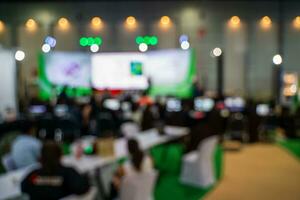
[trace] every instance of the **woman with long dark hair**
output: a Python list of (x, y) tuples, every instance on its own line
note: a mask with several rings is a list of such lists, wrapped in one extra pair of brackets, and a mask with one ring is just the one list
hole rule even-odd
[(113, 178), (111, 186), (111, 191), (110, 198), (113, 199), (117, 198), (120, 188), (122, 179), (124, 176), (136, 173), (148, 172), (153, 170), (153, 166), (152, 159), (142, 151), (137, 140), (133, 139), (129, 139), (127, 142), (127, 147), (129, 155), (129, 162), (126, 162), (125, 165), (120, 165), (118, 169), (116, 171)]

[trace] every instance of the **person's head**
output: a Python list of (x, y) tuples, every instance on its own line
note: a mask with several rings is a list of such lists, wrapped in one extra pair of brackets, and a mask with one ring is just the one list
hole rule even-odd
[(141, 170), (141, 165), (143, 158), (144, 155), (140, 148), (138, 143), (137, 140), (133, 139), (129, 139), (128, 141), (127, 148), (128, 146), (128, 151), (131, 156), (132, 162), (136, 170), (139, 171)]
[(32, 135), (34, 135), (36, 133), (37, 127), (36, 121), (35, 121), (31, 119), (28, 119), (20, 121), (20, 127), (23, 134)]
[(60, 164), (60, 159), (62, 155), (62, 151), (59, 145), (56, 143), (52, 141), (46, 141), (43, 145), (42, 149), (41, 150), (41, 157), (40, 161), (43, 168), (44, 169), (51, 172), (52, 171), (56, 169)]

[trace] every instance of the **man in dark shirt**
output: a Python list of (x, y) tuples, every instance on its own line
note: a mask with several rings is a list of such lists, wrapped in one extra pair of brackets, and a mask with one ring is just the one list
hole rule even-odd
[(21, 189), (23, 193), (27, 193), (31, 200), (57, 200), (66, 196), (74, 194), (80, 195), (86, 193), (89, 189), (89, 184), (86, 178), (77, 173), (74, 169), (67, 167), (62, 166), (60, 162), (60, 158), (62, 154), (60, 147), (56, 143), (52, 142), (47, 142), (42, 146), (41, 157), (41, 168), (35, 170), (28, 174), (26, 178), (22, 181), (21, 185)]

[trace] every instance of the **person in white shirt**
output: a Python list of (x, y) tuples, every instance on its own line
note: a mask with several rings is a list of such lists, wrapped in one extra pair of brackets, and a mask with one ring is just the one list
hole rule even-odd
[(128, 150), (129, 154), (129, 161), (124, 164), (119, 166), (114, 175), (111, 186), (111, 192), (110, 196), (112, 200), (113, 199), (117, 198), (120, 188), (121, 182), (123, 177), (127, 175), (131, 175), (135, 173), (149, 172), (153, 170), (153, 163), (151, 157), (147, 155), (141, 150), (137, 141), (137, 140), (133, 139), (129, 139), (127, 145)]

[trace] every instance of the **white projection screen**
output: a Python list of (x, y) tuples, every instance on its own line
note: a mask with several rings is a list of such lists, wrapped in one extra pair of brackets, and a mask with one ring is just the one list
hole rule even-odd
[(45, 55), (45, 67), (46, 75), (49, 81), (53, 84), (57, 85), (61, 85), (73, 87), (90, 87), (90, 58), (89, 54), (84, 53), (64, 52), (53, 52)]
[(188, 72), (190, 61), (189, 63), (190, 55), (190, 51), (186, 51), (175, 49), (168, 50), (151, 51), (146, 54), (147, 58), (145, 64), (145, 74), (152, 79), (151, 81), (154, 86), (158, 86), (175, 85), (181, 83), (186, 77)]
[(0, 49), (0, 61), (1, 59), (0, 66), (1, 70), (0, 81), (0, 112), (2, 116), (5, 112), (6, 107), (7, 108), (11, 108), (17, 111), (17, 106), (16, 85), (16, 63), (14, 57), (14, 52), (6, 50)]
[(174, 86), (181, 83), (187, 77), (190, 61), (190, 51), (184, 51), (176, 49), (169, 50), (163, 50), (144, 53), (130, 53), (126, 52), (118, 53), (103, 53), (93, 54), (91, 58), (91, 80), (92, 86), (98, 89), (146, 89), (148, 86), (148, 78), (150, 79), (153, 86)]
[(147, 77), (145, 76), (144, 71), (146, 56), (140, 53), (100, 53), (98, 54), (92, 55), (91, 62), (92, 67), (91, 70), (91, 78), (92, 86), (98, 89), (118, 90), (131, 89), (147, 89), (148, 85)]

